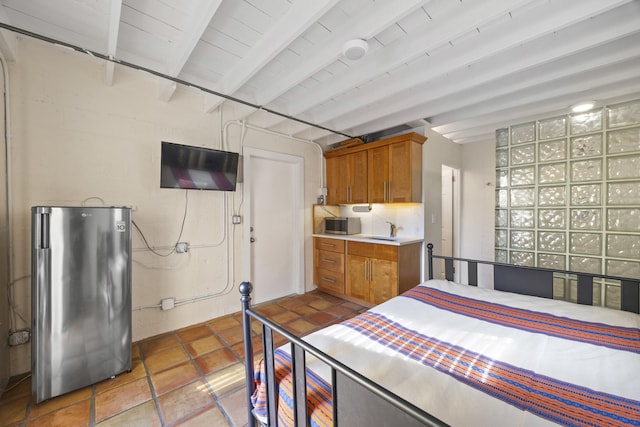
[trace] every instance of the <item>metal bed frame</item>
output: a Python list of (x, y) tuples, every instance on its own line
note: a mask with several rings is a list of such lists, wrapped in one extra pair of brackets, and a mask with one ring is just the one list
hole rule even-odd
[[(297, 427), (308, 426), (308, 418), (306, 402), (306, 369), (305, 358), (308, 353), (330, 366), (334, 426), (402, 425), (410, 427), (419, 426), (447, 426), (445, 423), (358, 373), (330, 356), (250, 309), (252, 285), (248, 282), (242, 282), (240, 288), (242, 309), (248, 416), (249, 426), (254, 427), (257, 420), (253, 412), (251, 398), (254, 391), (254, 365), (251, 318), (262, 323), (262, 340), (267, 386), (267, 409), (269, 426), (277, 426), (277, 391), (275, 377), (274, 332), (280, 334), (290, 343), (291, 349), (294, 398), (294, 422)], [(466, 262), (468, 274), (467, 285), (478, 286), (478, 264), (494, 266), (494, 288), (498, 290), (548, 298), (553, 298), (553, 274), (571, 275), (576, 276), (578, 289), (577, 304), (593, 305), (593, 278), (619, 281), (621, 285), (621, 310), (640, 313), (640, 279), (604, 275), (534, 267), (518, 266), (493, 262), (443, 256), (433, 254), (433, 244), (429, 243), (427, 247), (428, 257), (428, 278), (433, 279), (433, 259), (444, 259), (446, 280), (454, 281), (454, 262)]]

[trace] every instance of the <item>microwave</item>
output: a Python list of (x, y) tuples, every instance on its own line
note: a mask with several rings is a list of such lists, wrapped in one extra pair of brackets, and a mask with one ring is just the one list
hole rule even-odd
[(354, 234), (360, 234), (361, 230), (361, 225), (360, 218), (354, 217), (327, 217), (324, 219), (325, 229), (325, 233), (330, 234), (339, 234), (343, 235)]

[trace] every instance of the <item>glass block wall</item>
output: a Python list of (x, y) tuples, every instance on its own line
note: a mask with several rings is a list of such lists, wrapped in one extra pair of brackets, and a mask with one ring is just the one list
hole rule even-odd
[[(558, 116), (496, 130), (496, 202), (495, 231), (496, 261), (507, 263), (640, 278), (640, 99), (584, 113)], [(619, 285), (606, 283), (596, 283), (595, 303), (614, 306), (619, 305)], [(554, 291), (557, 297), (575, 299), (575, 279), (558, 277)]]

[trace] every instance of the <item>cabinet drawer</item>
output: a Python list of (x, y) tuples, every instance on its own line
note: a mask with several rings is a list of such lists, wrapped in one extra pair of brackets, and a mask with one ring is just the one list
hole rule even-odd
[(337, 293), (344, 294), (344, 277), (343, 273), (322, 269), (317, 270), (317, 284), (319, 288), (331, 291)]
[(374, 256), (375, 244), (361, 242), (347, 241), (347, 253), (350, 255), (354, 255), (366, 257), (370, 257)]
[(351, 255), (355, 255), (380, 259), (392, 261), (397, 261), (398, 257), (398, 247), (396, 246), (381, 244), (358, 242), (353, 242), (349, 241), (347, 244), (347, 253)]
[(376, 244), (375, 247), (375, 258), (384, 260), (393, 261), (398, 261), (398, 247), (390, 245)]
[(336, 252), (325, 251), (323, 250), (317, 250), (317, 269), (329, 270), (334, 272), (343, 273), (344, 271), (344, 254)]
[(316, 237), (314, 239), (315, 249), (324, 251), (328, 251), (340, 253), (344, 253), (345, 244), (344, 240), (326, 238)]

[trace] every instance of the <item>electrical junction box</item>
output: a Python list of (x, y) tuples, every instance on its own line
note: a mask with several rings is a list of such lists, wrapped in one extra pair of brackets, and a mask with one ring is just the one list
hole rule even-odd
[(161, 300), (161, 306), (162, 310), (166, 310), (173, 309), (175, 306), (175, 302), (174, 298), (166, 298)]
[(30, 330), (26, 329), (26, 330), (15, 331), (9, 335), (9, 346), (15, 346), (28, 343), (30, 339)]
[(178, 244), (177, 242), (175, 249), (177, 253), (186, 253), (188, 250), (189, 244), (186, 242), (179, 242)]
[(235, 224), (240, 224), (241, 222), (241, 216), (239, 215), (233, 215), (232, 218), (232, 223)]

